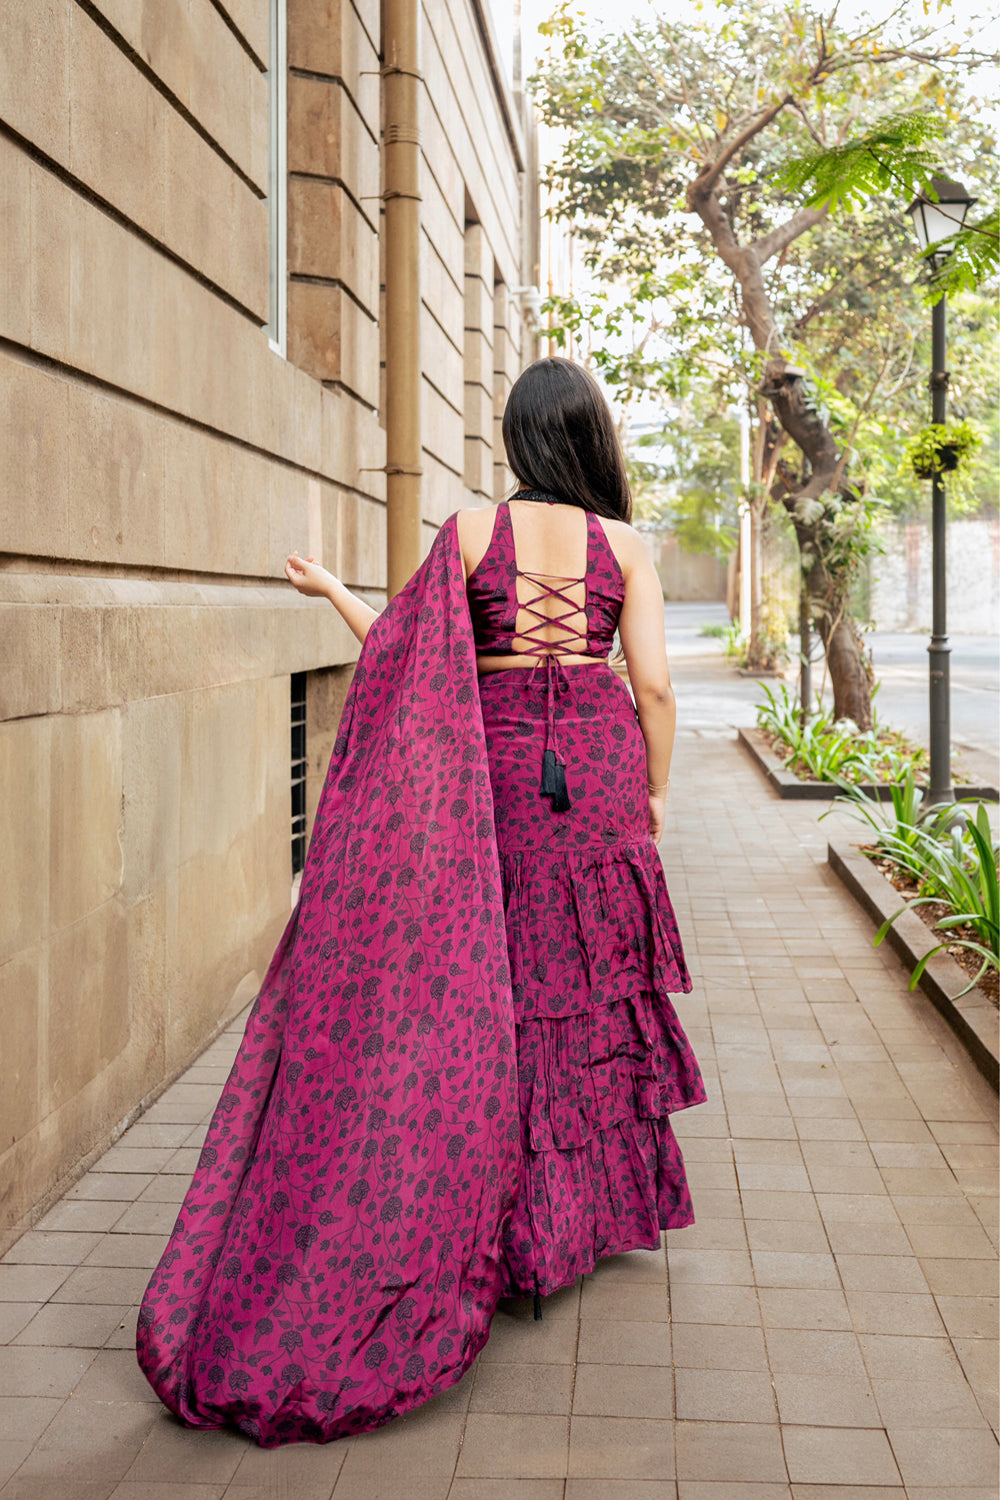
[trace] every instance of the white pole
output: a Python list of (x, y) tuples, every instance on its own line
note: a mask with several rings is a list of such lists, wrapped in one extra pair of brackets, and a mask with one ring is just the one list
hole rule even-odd
[(740, 473), (742, 492), (740, 503), (740, 567), (739, 590), (739, 623), (742, 634), (749, 637), (751, 629), (752, 575), (752, 540), (751, 513), (748, 495), (750, 480), (750, 418), (745, 405), (740, 406)]

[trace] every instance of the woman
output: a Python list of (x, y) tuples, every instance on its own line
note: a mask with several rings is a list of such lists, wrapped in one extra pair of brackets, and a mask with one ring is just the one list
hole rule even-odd
[[(691, 988), (655, 847), (662, 831), (674, 726), (659, 586), (640, 539), (629, 527), (629, 488), (611, 414), (593, 378), (567, 360), (543, 359), (526, 369), (510, 393), (503, 437), (520, 489), (506, 506), (449, 517), (418, 573), (379, 617), (315, 562), (292, 554), (285, 572), (302, 594), (328, 597), (363, 643), (315, 822), (296, 909), (275, 953), (171, 1239), (146, 1293), (139, 1319), (139, 1361), (161, 1398), (190, 1426), (236, 1425), (266, 1447), (295, 1440), (323, 1441), (377, 1426), (455, 1383), (484, 1344), (502, 1294), (543, 1295), (570, 1283), (603, 1255), (658, 1243), (660, 1230), (692, 1222), (690, 1199), (668, 1114), (705, 1098), (697, 1066), (667, 996)], [(605, 660), (618, 627), (636, 702)]]

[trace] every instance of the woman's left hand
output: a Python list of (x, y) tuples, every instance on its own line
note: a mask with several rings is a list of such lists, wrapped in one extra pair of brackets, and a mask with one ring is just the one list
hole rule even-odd
[(337, 580), (311, 557), (304, 559), (296, 552), (292, 552), (287, 559), (285, 567), (286, 576), (299, 593), (307, 597), (326, 597), (330, 599), (332, 586)]

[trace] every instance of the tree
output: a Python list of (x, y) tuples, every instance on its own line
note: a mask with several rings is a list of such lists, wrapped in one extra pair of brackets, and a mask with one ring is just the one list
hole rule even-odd
[[(817, 311), (798, 332), (789, 314), (828, 295), (800, 248), (830, 224), (829, 206), (809, 206), (804, 191), (778, 181), (775, 174), (803, 155), (849, 142), (861, 113), (897, 116), (937, 102), (941, 69), (978, 62), (980, 55), (927, 27), (913, 36), (900, 31), (896, 15), (853, 31), (804, 4), (723, 0), (706, 18), (677, 25), (665, 17), (614, 36), (582, 31), (566, 5), (544, 27), (553, 47), (533, 86), (544, 120), (564, 130), (562, 150), (549, 175), (561, 214), (571, 220), (598, 282), (627, 288), (623, 299), (605, 298), (612, 333), (627, 317), (654, 327), (675, 361), (658, 363), (650, 340), (637, 340), (623, 357), (607, 344), (595, 351), (595, 361), (612, 384), (678, 396), (696, 374), (710, 374), (751, 406), (755, 428), (751, 500), (759, 514), (768, 497), (784, 506), (795, 527), (814, 615), (826, 650), (836, 714), (871, 725), (871, 687), (857, 627), (849, 611), (850, 584), (872, 543), (871, 509), (850, 468), (857, 432), (874, 407), (879, 390), (898, 382), (913, 349), (894, 327), (864, 390), (840, 390), (837, 370), (816, 368), (808, 353), (812, 332), (823, 320)], [(914, 257), (903, 251), (899, 224), (882, 289), (874, 288), (866, 266), (855, 282), (883, 299)], [(556, 317), (587, 315), (572, 299), (555, 299)], [(598, 291), (586, 313), (600, 316)]]

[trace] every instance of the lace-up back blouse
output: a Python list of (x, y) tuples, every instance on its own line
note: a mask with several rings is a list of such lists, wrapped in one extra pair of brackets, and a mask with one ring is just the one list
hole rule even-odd
[[(584, 511), (587, 527), (587, 569), (582, 577), (542, 574), (519, 568), (509, 506), (498, 504), (493, 533), (486, 552), (466, 583), (477, 653), (481, 655), (515, 655), (539, 658), (577, 656), (606, 660), (611, 650), (625, 594), (623, 574), (598, 516)], [(523, 491), (515, 498), (552, 504), (560, 503), (539, 491)]]

